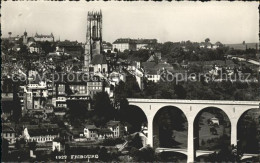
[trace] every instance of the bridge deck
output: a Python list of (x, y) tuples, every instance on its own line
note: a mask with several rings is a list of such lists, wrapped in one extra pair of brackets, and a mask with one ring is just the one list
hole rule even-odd
[(219, 100), (188, 100), (170, 99), (143, 99), (131, 98), (127, 98), (128, 102), (131, 103), (182, 103), (199, 104), (210, 104), (227, 105), (249, 105), (258, 106), (260, 105), (260, 101), (237, 101)]
[[(176, 152), (181, 153), (187, 155), (187, 149), (175, 148), (156, 148), (156, 152), (158, 153), (165, 152)], [(200, 150), (196, 150), (196, 155), (197, 157), (203, 155), (211, 154), (215, 152), (215, 151)], [(258, 154), (250, 154), (244, 153), (241, 159), (241, 160), (253, 157), (256, 157), (260, 155)]]

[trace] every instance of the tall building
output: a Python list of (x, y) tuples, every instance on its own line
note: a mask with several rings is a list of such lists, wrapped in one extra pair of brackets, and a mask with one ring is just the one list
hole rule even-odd
[(102, 12), (100, 11), (98, 12), (88, 12), (87, 23), (86, 43), (85, 47), (84, 66), (84, 70), (88, 72), (90, 63), (95, 55), (100, 55), (102, 47)]
[(49, 35), (44, 35), (40, 34), (40, 36), (37, 32), (34, 37), (34, 40), (38, 42), (43, 42), (47, 41), (50, 42), (54, 42), (54, 35), (52, 33)]

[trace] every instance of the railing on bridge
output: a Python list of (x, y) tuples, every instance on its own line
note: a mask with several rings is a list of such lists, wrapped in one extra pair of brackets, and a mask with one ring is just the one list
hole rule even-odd
[(133, 102), (146, 103), (183, 103), (200, 104), (210, 104), (227, 105), (231, 105), (229, 104), (236, 105), (251, 105), (258, 106), (260, 105), (260, 101), (237, 101), (219, 100), (189, 100), (171, 99), (145, 99), (131, 98), (127, 98), (127, 99), (129, 103)]

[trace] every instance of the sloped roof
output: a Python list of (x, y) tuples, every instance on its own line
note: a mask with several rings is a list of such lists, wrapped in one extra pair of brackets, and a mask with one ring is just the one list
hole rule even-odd
[(97, 130), (98, 128), (94, 125), (85, 125), (85, 129), (86, 128), (90, 130)]
[(135, 42), (138, 44), (153, 44), (157, 43), (157, 39), (137, 39)]
[(49, 35), (44, 35), (40, 34), (40, 36), (37, 32), (35, 35), (36, 38), (54, 38), (54, 37), (52, 33)]
[(5, 133), (15, 133), (15, 131), (12, 127), (5, 125), (3, 125), (2, 128), (2, 132)]
[(121, 39), (117, 39), (117, 40), (112, 43), (114, 44), (127, 43), (135, 43), (135, 41), (129, 38), (119, 38)]
[(152, 75), (158, 75), (158, 70), (156, 69), (147, 69), (146, 72), (147, 74)]
[(144, 69), (155, 68), (156, 64), (155, 62), (143, 62), (142, 65)]
[(34, 136), (47, 135), (57, 135), (58, 133), (59, 128), (57, 124), (43, 124), (39, 125), (29, 125), (25, 127), (29, 130), (28, 131), (30, 136)]
[(96, 64), (106, 64), (107, 63), (106, 60), (105, 56), (104, 56), (100, 54), (96, 54), (98, 55), (94, 55), (92, 60), (91, 63), (91, 64), (95, 65)]
[(107, 121), (107, 126), (112, 127), (113, 127), (120, 124), (120, 121), (109, 121), (108, 123)]
[(146, 73), (151, 74), (157, 74), (158, 71), (164, 69), (169, 70), (167, 71), (171, 71), (173, 70), (173, 66), (167, 63), (160, 63), (156, 64), (155, 62), (143, 62), (142, 64), (144, 69)]
[(111, 133), (109, 134), (113, 133), (110, 129), (106, 128), (103, 128), (99, 130), (98, 133), (99, 134), (104, 134)]

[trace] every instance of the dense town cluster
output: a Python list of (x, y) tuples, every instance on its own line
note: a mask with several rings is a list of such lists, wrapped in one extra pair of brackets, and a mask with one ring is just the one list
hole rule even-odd
[[(209, 38), (200, 43), (188, 41), (158, 43), (157, 39), (140, 39), (120, 38), (111, 43), (102, 40), (102, 12), (88, 13), (87, 38), (86, 44), (74, 41), (56, 39), (52, 33), (48, 35), (36, 34), (30, 37), (25, 30), (24, 35), (13, 37), (11, 31), (8, 38), (2, 38), (2, 68), (1, 79), (2, 94), (3, 150), (7, 161), (47, 160), (54, 159), (65, 154), (79, 154), (84, 147), (91, 147), (90, 152), (98, 152), (100, 160), (107, 161), (108, 155), (112, 153), (117, 157), (118, 152), (129, 151), (130, 147), (142, 148), (146, 144), (147, 124), (138, 117), (128, 117), (128, 110), (124, 108), (127, 104), (127, 98), (133, 97), (152, 98), (207, 99), (217, 99), (248, 100), (260, 99), (257, 87), (259, 71), (259, 63), (257, 59), (257, 44), (249, 44), (243, 43), (235, 45), (224, 45), (220, 42), (211, 43)], [(230, 96), (215, 92), (222, 87)], [(106, 148), (93, 149), (98, 146), (110, 146), (109, 153)], [(208, 88), (208, 92), (202, 94)]]

